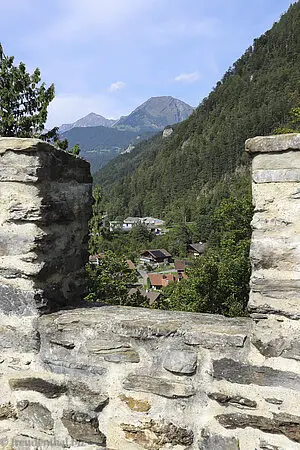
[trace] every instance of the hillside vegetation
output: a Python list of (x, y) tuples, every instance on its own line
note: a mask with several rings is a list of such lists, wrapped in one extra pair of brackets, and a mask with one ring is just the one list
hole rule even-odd
[[(106, 210), (111, 217), (131, 215), (136, 216), (155, 216), (165, 219), (172, 227), (166, 235), (157, 237), (148, 244), (154, 248), (166, 248), (174, 255), (185, 256), (187, 244), (199, 240), (207, 242), (205, 255), (199, 258), (187, 272), (188, 278), (164, 288), (164, 300), (155, 306), (160, 308), (225, 314), (231, 316), (247, 314), (250, 271), (249, 251), (251, 232), (250, 222), (253, 213), (252, 209), (249, 161), (243, 149), (246, 138), (292, 129), (299, 123), (300, 85), (300, 2), (291, 6), (286, 14), (272, 28), (253, 43), (242, 56), (225, 74), (222, 79), (188, 119), (174, 127), (174, 131), (168, 139), (159, 135), (137, 146), (131, 154), (119, 157), (95, 175), (95, 182), (101, 185)], [(107, 248), (126, 249), (126, 242), (121, 246), (114, 236), (109, 239), (102, 238)]]
[(275, 128), (282, 127), (286, 123), (289, 109), (299, 104), (300, 92), (300, 3), (296, 2), (290, 8), (273, 27), (254, 42), (238, 60), (228, 70), (212, 91), (187, 120), (176, 126), (175, 131), (169, 138), (164, 138), (160, 135), (145, 143), (138, 145), (132, 153), (118, 157), (95, 175), (94, 181), (102, 186), (108, 212), (113, 217), (131, 215), (136, 216), (150, 215), (168, 219), (174, 222), (194, 220), (201, 225), (225, 196), (233, 195), (242, 196), (249, 184), (248, 162), (244, 152), (244, 143), (247, 138), (259, 135), (271, 134)]
[(61, 139), (68, 139), (69, 147), (73, 147), (77, 143), (81, 150), (81, 155), (91, 163), (91, 169), (92, 173), (105, 166), (106, 163), (117, 156), (121, 150), (126, 148), (131, 143), (136, 144), (142, 139), (146, 139), (150, 136), (152, 136), (154, 132), (148, 132), (140, 133), (136, 131), (128, 130), (121, 131), (114, 128), (103, 126), (95, 126), (91, 127), (75, 127), (61, 134)]

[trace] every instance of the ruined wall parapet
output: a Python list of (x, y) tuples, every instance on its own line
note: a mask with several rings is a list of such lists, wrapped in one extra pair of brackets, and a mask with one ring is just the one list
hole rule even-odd
[(0, 138), (0, 311), (5, 313), (29, 315), (53, 310), (75, 302), (82, 294), (85, 287), (83, 268), (88, 259), (88, 251), (87, 247), (88, 233), (87, 222), (91, 213), (91, 179), (89, 163), (57, 149), (49, 144), (37, 139)]
[(252, 224), (253, 229), (251, 251), (252, 270), (249, 308), (252, 313), (278, 314), (293, 319), (300, 319), (300, 161), (300, 134), (289, 134), (249, 139), (246, 143), (246, 150), (253, 156), (252, 167), (252, 181), (253, 201), (255, 208)]
[[(251, 317), (227, 318), (216, 315), (110, 306), (84, 307), (57, 311), (39, 316), (40, 309), (33, 294), (40, 292), (47, 308), (57, 307), (56, 297), (65, 305), (77, 297), (76, 287), (69, 285), (69, 296), (65, 295), (63, 279), (80, 280), (80, 261), (69, 252), (79, 252), (84, 263), (86, 259), (87, 216), (90, 210), (90, 176), (85, 162), (35, 141), (27, 148), (24, 140), (11, 141), (4, 151), (0, 140), (1, 183), (0, 238), (0, 341), (0, 447), (17, 450), (33, 448), (45, 449), (178, 450), (300, 450), (300, 309), (298, 288), (300, 196), (300, 134), (251, 139), (245, 144), (253, 159), (253, 197), (255, 206), (251, 255), (253, 267), (249, 308)], [(48, 296), (47, 287), (57, 280), (57, 297)]]

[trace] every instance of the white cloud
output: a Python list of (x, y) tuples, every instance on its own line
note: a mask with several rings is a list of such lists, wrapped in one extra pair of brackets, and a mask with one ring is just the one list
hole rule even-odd
[(121, 81), (117, 81), (117, 82), (111, 84), (108, 90), (110, 92), (114, 92), (125, 88), (126, 84), (125, 83)]
[(198, 71), (194, 71), (196, 72), (187, 73), (183, 73), (179, 75), (174, 78), (174, 81), (178, 82), (191, 83), (198, 81), (200, 79), (200, 75)]

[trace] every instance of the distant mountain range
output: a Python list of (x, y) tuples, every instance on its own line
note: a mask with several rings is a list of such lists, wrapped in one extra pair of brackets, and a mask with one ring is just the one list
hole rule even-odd
[(70, 130), (70, 129), (78, 127), (82, 128), (83, 127), (98, 127), (96, 126), (112, 127), (116, 121), (117, 120), (111, 119), (107, 119), (104, 117), (98, 114), (91, 112), (91, 113), (73, 123), (69, 124), (64, 124), (59, 127), (59, 133), (63, 133)]
[(216, 221), (215, 210), (223, 199), (231, 196), (246, 199), (251, 188), (249, 162), (244, 151), (245, 140), (251, 137), (273, 134), (275, 129), (289, 127), (289, 110), (300, 106), (300, 86), (299, 82), (300, 64), (300, 1), (292, 4), (289, 9), (272, 28), (254, 41), (245, 52), (226, 72), (222, 78), (186, 121), (177, 125), (171, 135), (165, 139), (161, 134), (139, 144), (131, 152), (119, 156), (94, 175), (94, 182), (101, 186), (105, 203), (105, 209), (110, 217), (123, 216), (155, 216), (174, 223), (194, 221), (201, 240), (208, 240), (211, 233), (211, 242), (215, 244), (219, 240), (218, 217)]
[(131, 129), (139, 131), (145, 131), (156, 130), (158, 131), (169, 125), (181, 122), (189, 117), (193, 113), (194, 108), (180, 100), (174, 98), (170, 96), (163, 96), (159, 97), (152, 97), (135, 109), (132, 113), (127, 116), (121, 117), (113, 126), (120, 129)]
[(91, 163), (91, 167), (92, 173), (100, 169), (109, 161), (114, 158), (126, 148), (133, 149), (137, 143), (152, 136), (169, 125), (175, 124), (188, 118), (195, 109), (184, 102), (169, 96), (163, 96), (159, 97), (152, 97), (135, 109), (132, 113), (117, 120), (107, 119), (100, 115), (93, 112), (71, 124), (64, 124), (58, 129), (62, 139), (68, 139), (70, 148), (77, 143), (81, 149), (81, 155)]

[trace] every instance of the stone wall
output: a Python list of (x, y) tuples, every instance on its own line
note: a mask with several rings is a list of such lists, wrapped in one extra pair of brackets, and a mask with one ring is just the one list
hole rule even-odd
[(0, 138), (0, 310), (4, 312), (25, 315), (47, 312), (77, 301), (85, 288), (84, 274), (83, 268), (88, 259), (87, 243), (88, 239), (88, 231), (87, 222), (91, 213), (91, 179), (89, 163), (59, 150), (48, 144), (37, 139)]
[[(71, 448), (123, 450), (163, 449), (192, 450), (300, 450), (300, 414), (299, 307), (297, 303), (298, 243), (297, 232), (300, 210), (297, 206), (300, 166), (300, 135), (250, 139), (245, 145), (253, 157), (253, 188), (255, 208), (251, 254), (253, 266), (250, 302), (251, 317), (231, 319), (222, 316), (107, 306), (62, 310), (40, 316), (2, 307), (0, 335), (1, 341), (0, 363), (1, 381), (0, 416), (0, 447), (14, 449), (54, 449)], [(82, 210), (83, 197), (79, 197), (78, 211)], [(49, 276), (44, 278), (45, 285), (53, 279)], [(4, 207), (0, 212), (4, 217), (7, 211)], [(25, 167), (28, 155), (23, 152)], [(83, 163), (72, 159), (74, 165)], [(86, 225), (82, 219), (82, 231)]]

